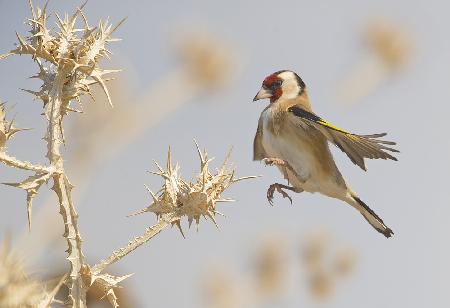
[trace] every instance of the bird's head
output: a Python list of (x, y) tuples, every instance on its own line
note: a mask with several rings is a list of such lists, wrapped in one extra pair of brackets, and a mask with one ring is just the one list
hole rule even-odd
[(256, 95), (252, 101), (256, 101), (261, 99), (270, 98), (271, 104), (279, 99), (292, 99), (297, 97), (303, 94), (305, 87), (305, 85), (303, 81), (295, 72), (287, 70), (283, 70), (274, 73), (266, 77), (263, 82), (260, 91)]

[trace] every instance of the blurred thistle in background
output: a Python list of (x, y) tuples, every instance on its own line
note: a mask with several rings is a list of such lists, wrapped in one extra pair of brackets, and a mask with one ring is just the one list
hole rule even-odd
[(28, 278), (23, 268), (22, 261), (10, 251), (10, 245), (8, 240), (4, 239), (0, 249), (0, 307), (31, 307), (36, 306), (41, 301), (45, 288), (42, 282)]
[(288, 257), (286, 244), (282, 237), (274, 237), (265, 239), (254, 257), (254, 270), (256, 289), (256, 296), (264, 301), (265, 298), (277, 298), (282, 296), (286, 288), (286, 282), (288, 274)]
[(357, 259), (354, 249), (349, 247), (340, 247), (340, 245), (327, 229), (321, 229), (309, 233), (301, 239), (300, 254), (300, 262), (298, 262), (298, 255), (297, 245), (286, 241), (287, 236), (273, 234), (260, 241), (258, 249), (254, 251), (251, 263), (252, 270), (248, 276), (241, 274), (245, 271), (230, 270), (230, 264), (217, 264), (206, 272), (203, 283), (200, 287), (204, 290), (205, 307), (212, 308), (274, 307), (282, 307), (287, 303), (303, 295), (299, 289), (304, 289), (312, 300), (321, 303), (326, 303), (334, 298), (340, 284), (353, 273)]
[(222, 265), (218, 266), (210, 267), (206, 270), (201, 286), (202, 292), (201, 292), (204, 297), (205, 306), (212, 308), (238, 308), (243, 307), (247, 299), (241, 297), (244, 296), (248, 293), (243, 290), (243, 282), (241, 281), (239, 276), (230, 269)]
[(305, 239), (300, 253), (301, 257), (303, 272), (305, 276), (309, 293), (317, 300), (323, 301), (332, 299), (337, 286), (342, 278), (349, 276), (352, 272), (354, 268), (356, 260), (356, 254), (354, 250), (350, 248), (345, 249), (341, 248), (335, 253), (335, 242), (329, 232), (322, 230), (310, 233)]
[[(257, 250), (246, 252), (252, 254), (250, 261), (250, 269), (246, 276), (245, 271), (236, 269), (225, 261), (222, 263), (215, 262), (215, 265), (205, 268), (204, 278), (200, 287), (204, 296), (204, 306), (210, 308), (232, 308), (255, 307), (278, 307), (288, 292), (289, 286), (289, 275), (291, 267), (287, 246), (283, 238), (278, 235), (272, 234), (259, 241)], [(243, 255), (243, 259), (248, 258), (248, 255)]]
[(365, 97), (376, 91), (384, 83), (400, 75), (411, 63), (411, 59), (413, 55), (414, 46), (411, 33), (400, 25), (388, 19), (380, 19), (367, 25), (362, 35), (362, 40), (366, 48), (365, 54), (363, 56), (355, 66), (349, 77), (342, 82), (339, 89), (339, 99), (347, 104), (354, 104), (360, 101)]
[(43, 282), (31, 277), (26, 273), (24, 256), (20, 256), (11, 249), (9, 239), (5, 238), (0, 247), (0, 307), (10, 308), (19, 307), (23, 308), (34, 307), (44, 308), (50, 306), (63, 283), (65, 278), (64, 274), (60, 276), (57, 280)]

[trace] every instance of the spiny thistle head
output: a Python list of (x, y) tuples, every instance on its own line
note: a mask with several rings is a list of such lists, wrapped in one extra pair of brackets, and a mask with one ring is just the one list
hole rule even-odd
[(198, 226), (201, 216), (211, 220), (217, 226), (215, 215), (220, 213), (216, 209), (217, 202), (229, 202), (235, 200), (223, 198), (220, 195), (232, 184), (245, 179), (256, 178), (253, 176), (235, 178), (235, 170), (229, 167), (229, 158), (230, 154), (228, 154), (223, 164), (213, 173), (209, 168), (209, 164), (212, 159), (209, 159), (206, 151), (202, 152), (196, 143), (197, 148), (200, 160), (200, 171), (196, 178), (192, 181), (184, 181), (179, 174), (179, 168), (178, 163), (173, 167), (170, 148), (169, 147), (167, 162), (165, 169), (156, 163), (158, 171), (152, 173), (162, 177), (164, 181), (164, 184), (157, 194), (148, 189), (152, 197), (153, 201), (148, 207), (132, 215), (136, 215), (146, 212), (154, 212), (159, 219), (165, 214), (175, 213), (178, 218), (174, 222), (178, 227), (181, 233), (184, 235), (180, 224), (180, 218), (186, 217), (190, 227), (194, 220)]
[[(31, 35), (25, 38), (17, 34), (19, 45), (8, 53), (0, 55), (0, 59), (13, 55), (19, 55), (24, 54), (31, 55), (38, 65), (40, 70), (38, 74), (32, 77), (41, 79), (43, 83), (39, 92), (26, 90), (42, 100), (46, 106), (51, 95), (56, 95), (51, 92), (57, 89), (59, 98), (63, 101), (63, 113), (70, 111), (79, 111), (69, 106), (70, 100), (80, 100), (80, 96), (90, 92), (90, 86), (98, 84), (102, 87), (110, 103), (111, 101), (105, 82), (104, 75), (118, 71), (116, 70), (106, 70), (99, 67), (99, 60), (111, 54), (106, 48), (107, 43), (118, 40), (111, 37), (113, 33), (124, 20), (114, 27), (106, 20), (99, 23), (97, 27), (91, 27), (82, 11), (85, 4), (79, 8), (70, 17), (67, 13), (63, 19), (56, 14), (57, 28), (56, 32), (48, 28), (46, 24), (47, 20), (46, 4), (43, 9), (33, 7), (32, 0), (30, 3), (31, 16), (28, 20)], [(80, 29), (76, 27), (78, 18), (82, 18), (83, 25)], [(61, 88), (55, 89), (55, 83)]]

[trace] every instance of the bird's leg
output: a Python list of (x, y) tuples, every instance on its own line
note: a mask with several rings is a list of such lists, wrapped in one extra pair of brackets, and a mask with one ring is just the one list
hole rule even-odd
[(303, 191), (303, 190), (293, 187), (277, 183), (273, 183), (275, 184), (270, 185), (267, 191), (267, 198), (270, 204), (273, 206), (273, 197), (275, 190), (279, 192), (283, 197), (284, 198), (288, 198), (292, 205), (292, 198), (282, 189), (292, 190), (290, 191), (298, 192), (298, 193)]
[(294, 175), (294, 176), (298, 177), (298, 175), (297, 173), (291, 165), (286, 161), (282, 159), (278, 158), (264, 158), (262, 161), (264, 162), (266, 166), (274, 166), (274, 165), (282, 167), (286, 170), (287, 169), (291, 171)]

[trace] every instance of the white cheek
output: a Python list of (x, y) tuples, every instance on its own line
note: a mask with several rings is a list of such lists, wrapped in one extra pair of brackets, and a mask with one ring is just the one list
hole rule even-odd
[(289, 82), (285, 82), (282, 86), (282, 94), (281, 98), (284, 99), (292, 99), (298, 96), (299, 91), (300, 93), (300, 87), (295, 83), (297, 82), (287, 81)]
[(279, 76), (283, 81), (281, 88), (282, 88), (282, 96), (279, 98), (286, 99), (292, 99), (297, 97), (300, 92), (301, 89), (298, 83), (297, 78), (297, 77), (293, 72), (289, 71), (282, 72)]

